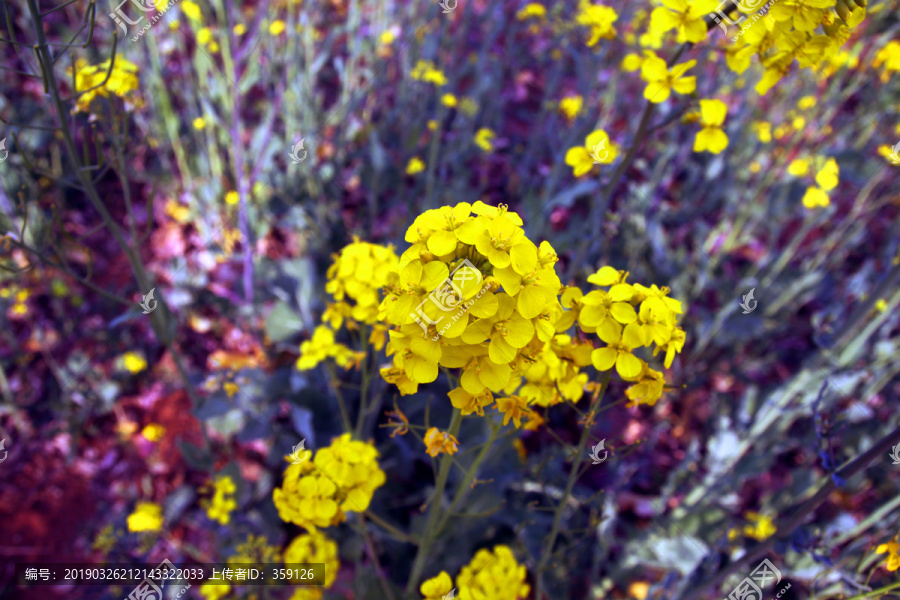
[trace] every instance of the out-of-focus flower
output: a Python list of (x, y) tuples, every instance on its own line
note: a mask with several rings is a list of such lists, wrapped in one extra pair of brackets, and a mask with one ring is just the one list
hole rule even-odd
[(494, 150), (493, 141), (497, 135), (489, 128), (481, 128), (475, 133), (474, 140), (476, 145), (486, 152), (490, 152)]
[(144, 427), (141, 433), (146, 439), (152, 442), (156, 442), (163, 438), (166, 431), (166, 428), (160, 424), (156, 423), (151, 423)]
[(879, 545), (876, 549), (876, 554), (882, 554), (887, 553), (888, 555), (884, 563), (885, 567), (888, 571), (896, 571), (900, 566), (900, 544), (895, 536), (895, 538), (889, 542)]
[(89, 112), (91, 101), (98, 96), (109, 97), (110, 93), (134, 104), (139, 104), (139, 97), (133, 93), (139, 89), (138, 66), (121, 56), (116, 56), (110, 72), (110, 60), (105, 61), (97, 65), (89, 66), (82, 59), (76, 63), (75, 78), (75, 88), (80, 92), (85, 92), (78, 97), (76, 104), (77, 109), (82, 112)]
[(406, 168), (406, 175), (414, 175), (421, 172), (425, 169), (425, 163), (421, 158), (417, 157), (412, 157), (409, 161)]
[(197, 42), (202, 45), (207, 45), (212, 38), (212, 34), (209, 28), (203, 26), (197, 33)]
[(885, 83), (890, 79), (892, 72), (900, 72), (900, 43), (896, 40), (890, 40), (887, 44), (878, 51), (874, 59), (872, 64), (874, 68), (882, 68), (881, 81)]
[(667, 68), (666, 61), (647, 50), (647, 56), (641, 65), (641, 76), (647, 83), (644, 94), (645, 99), (653, 103), (661, 103), (668, 99), (672, 91), (683, 95), (693, 93), (696, 88), (696, 77), (685, 75), (687, 71), (696, 65), (696, 59), (674, 65), (671, 69)]
[(458, 449), (458, 442), (456, 438), (448, 432), (441, 432), (435, 427), (430, 427), (427, 431), (424, 437), (424, 442), (426, 446), (426, 451), (430, 456), (434, 457), (441, 453), (445, 453), (451, 455), (456, 453)]
[(241, 23), (237, 23), (233, 28), (233, 32), (235, 36), (241, 36), (245, 34), (247, 29), (246, 28), (245, 24)]
[(447, 79), (443, 72), (435, 66), (433, 62), (420, 59), (411, 72), (411, 77), (416, 80), (431, 83), (437, 87), (441, 87), (447, 84)]
[(559, 109), (569, 120), (573, 120), (581, 112), (583, 105), (583, 97), (580, 95), (574, 95), (562, 98), (559, 103)]
[(701, 113), (700, 120), (702, 127), (701, 131), (696, 134), (693, 151), (697, 152), (708, 151), (714, 154), (722, 152), (728, 145), (728, 138), (722, 127), (727, 111), (727, 106), (720, 100), (700, 100)]
[(453, 588), (453, 583), (451, 578), (447, 572), (441, 571), (438, 575), (423, 582), (420, 587), (420, 592), (425, 600), (442, 600), (444, 596), (448, 594)]
[(161, 506), (152, 502), (138, 502), (134, 510), (127, 518), (127, 524), (128, 530), (132, 532), (147, 531), (159, 531), (163, 524), (164, 519)]
[(182, 0), (179, 5), (181, 6), (182, 10), (187, 17), (192, 20), (196, 22), (201, 22), (201, 11), (199, 6), (190, 0)]
[(546, 15), (546, 9), (543, 5), (536, 3), (529, 3), (518, 11), (516, 14), (516, 18), (521, 21), (531, 18), (544, 18)]
[(795, 159), (788, 165), (788, 173), (793, 176), (797, 177), (801, 177), (806, 175), (809, 171), (809, 162), (804, 159)]
[(839, 168), (834, 158), (829, 158), (821, 169), (816, 173), (816, 182), (825, 192), (830, 191), (838, 185), (839, 179)]
[(810, 186), (807, 189), (802, 199), (802, 205), (808, 209), (812, 209), (818, 207), (826, 207), (830, 205), (830, 198), (826, 192), (820, 188), (815, 186)]
[(616, 34), (616, 30), (613, 24), (617, 21), (618, 15), (614, 9), (600, 4), (593, 4), (586, 0), (580, 0), (576, 17), (576, 22), (580, 25), (588, 27), (590, 32), (586, 45), (592, 48), (601, 39), (614, 39)]
[(284, 474), (284, 481), (281, 488), (276, 488), (273, 493), (273, 500), (280, 517), (284, 521), (296, 524), (310, 531), (336, 524), (345, 519), (339, 505), (339, 490), (333, 481), (316, 470), (308, 460), (301, 463), (289, 465)]
[(236, 490), (236, 486), (230, 476), (219, 476), (214, 481), (214, 494), (207, 507), (207, 516), (211, 519), (218, 522), (223, 525), (227, 524), (230, 520), (231, 512), (237, 508), (237, 502), (232, 496)]
[(300, 356), (297, 360), (296, 366), (299, 371), (310, 370), (326, 359), (331, 358), (335, 359), (335, 363), (344, 368), (354, 362), (355, 354), (351, 349), (343, 344), (336, 342), (334, 332), (325, 325), (318, 325), (314, 331), (311, 339), (301, 343), (300, 350)]
[(249, 533), (245, 541), (237, 545), (235, 550), (236, 554), (229, 557), (227, 561), (229, 565), (235, 566), (240, 566), (240, 563), (272, 563), (281, 561), (281, 553), (277, 547), (270, 545), (265, 537), (252, 534)]
[(230, 584), (226, 583), (214, 582), (216, 583), (204, 583), (199, 588), (199, 592), (204, 600), (219, 600), (228, 595), (231, 590)]
[(771, 124), (765, 121), (761, 121), (752, 123), (752, 127), (761, 143), (770, 143), (772, 140), (772, 135)]
[(322, 532), (312, 532), (300, 535), (293, 539), (284, 551), (284, 564), (316, 563), (324, 564), (324, 572), (321, 579), (321, 589), (328, 589), (333, 585), (340, 567), (337, 543)]
[(225, 200), (226, 204), (231, 205), (236, 205), (239, 201), (239, 195), (237, 191), (233, 190), (226, 193)]
[(453, 94), (447, 93), (441, 96), (441, 100), (442, 104), (450, 108), (453, 108), (457, 106), (458, 102), (457, 98)]
[(143, 355), (139, 353), (131, 351), (127, 351), (122, 357), (123, 365), (126, 370), (133, 374), (139, 373), (147, 368), (147, 362)]
[(687, 42), (696, 43), (705, 39), (707, 32), (706, 16), (715, 10), (719, 4), (718, 0), (669, 0), (662, 0), (663, 6), (656, 7), (651, 15), (650, 30), (654, 35), (661, 35), (673, 29), (677, 29), (677, 43), (683, 43)]
[(528, 596), (530, 587), (526, 581), (527, 574), (525, 566), (518, 564), (510, 548), (504, 545), (498, 545), (491, 550), (483, 549), (479, 550), (468, 564), (462, 568), (456, 578), (459, 600), (521, 600)]
[(270, 24), (268, 30), (271, 36), (277, 36), (281, 34), (285, 30), (286, 26), (283, 20), (275, 20)]
[(206, 124), (205, 119), (201, 117), (198, 117), (193, 120), (192, 124), (195, 130), (202, 130), (205, 128)]

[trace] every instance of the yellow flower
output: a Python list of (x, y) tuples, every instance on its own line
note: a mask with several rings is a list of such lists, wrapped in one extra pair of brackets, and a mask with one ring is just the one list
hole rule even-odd
[(237, 191), (233, 190), (226, 193), (225, 200), (227, 205), (236, 205), (239, 201), (239, 195)]
[(788, 173), (793, 176), (797, 177), (801, 177), (806, 175), (809, 171), (809, 162), (804, 159), (795, 159), (788, 165)]
[(881, 77), (881, 81), (886, 83), (889, 79), (892, 72), (896, 72), (900, 71), (900, 43), (896, 40), (890, 40), (887, 44), (878, 51), (871, 65), (875, 68), (883, 68)]
[(632, 354), (633, 350), (644, 345), (644, 339), (641, 327), (636, 323), (629, 324), (624, 329), (617, 323), (611, 323), (606, 327), (597, 331), (598, 335), (608, 346), (595, 349), (592, 353), (591, 357), (594, 367), (599, 371), (606, 371), (615, 366), (618, 373), (622, 378), (627, 380), (636, 378), (640, 375), (644, 367), (643, 362)]
[(751, 523), (744, 526), (743, 531), (745, 535), (759, 541), (763, 541), (775, 533), (777, 529), (771, 517), (754, 512), (748, 512), (746, 516)]
[(529, 417), (531, 412), (527, 407), (527, 399), (514, 395), (511, 396), (498, 398), (496, 407), (500, 412), (504, 414), (504, 426), (508, 424), (511, 418), (514, 421), (516, 428), (521, 428), (521, 417)]
[(122, 357), (124, 368), (128, 371), (133, 374), (139, 373), (147, 368), (147, 362), (143, 355), (128, 350)]
[(460, 100), (459, 107), (461, 111), (469, 117), (473, 116), (477, 113), (478, 109), (478, 105), (476, 101), (467, 97), (465, 97)]
[(826, 191), (814, 186), (807, 187), (807, 189), (805, 194), (802, 199), (802, 203), (805, 208), (812, 209), (818, 207), (826, 207), (830, 205), (830, 199)]
[(134, 511), (128, 516), (127, 521), (128, 530), (132, 532), (147, 531), (159, 531), (163, 524), (164, 519), (161, 506), (152, 502), (139, 502), (135, 507)]
[(329, 446), (321, 449), (316, 453), (313, 462), (320, 472), (326, 474), (339, 488), (341, 495), (346, 497), (340, 507), (345, 511), (366, 511), (375, 491), (386, 482), (386, 476), (378, 464), (379, 452), (373, 445), (366, 442), (352, 440), (349, 433), (334, 439)]
[(622, 69), (628, 72), (634, 72), (640, 70), (644, 59), (639, 55), (635, 53), (630, 53), (625, 56), (622, 62)]
[(484, 416), (483, 408), (490, 406), (494, 401), (492, 393), (488, 390), (484, 390), (478, 395), (469, 394), (462, 386), (449, 392), (448, 396), (453, 406), (460, 409), (463, 417), (473, 413)]
[(448, 93), (441, 96), (441, 101), (443, 105), (452, 108), (456, 107), (458, 103), (457, 98), (452, 94)]
[(324, 573), (321, 580), (323, 589), (328, 589), (333, 585), (340, 567), (337, 543), (321, 532), (312, 532), (295, 537), (284, 551), (284, 564), (316, 563), (324, 564)]
[(237, 501), (231, 496), (236, 492), (236, 487), (230, 476), (219, 476), (214, 481), (214, 494), (212, 499), (207, 504), (206, 514), (210, 519), (218, 522), (223, 525), (227, 524), (230, 520), (231, 512), (237, 508)]
[(583, 106), (583, 97), (580, 95), (575, 95), (573, 96), (567, 96), (560, 100), (559, 105), (559, 109), (569, 120), (573, 120), (581, 111)]
[(838, 185), (839, 179), (839, 168), (834, 158), (829, 158), (826, 162), (822, 169), (820, 169), (816, 175), (816, 182), (825, 192), (830, 191)]
[(235, 394), (239, 391), (239, 386), (232, 382), (226, 382), (223, 384), (223, 388), (227, 395), (229, 399), (233, 398)]
[(414, 157), (409, 160), (406, 169), (406, 175), (414, 175), (421, 172), (425, 169), (425, 164), (420, 157)]
[(480, 128), (476, 133), (474, 137), (475, 144), (486, 152), (491, 152), (493, 149), (493, 140), (495, 139), (496, 135), (490, 128)]
[(203, 26), (197, 33), (197, 42), (202, 45), (206, 45), (212, 39), (212, 34), (209, 28)]
[(157, 423), (151, 423), (144, 427), (141, 433), (148, 440), (154, 442), (159, 441), (164, 435), (166, 430), (165, 427)]
[(190, 0), (183, 0), (179, 3), (185, 15), (190, 19), (197, 22), (201, 21), (201, 14), (200, 7), (196, 4)]
[(879, 554), (888, 553), (888, 556), (885, 562), (885, 568), (889, 571), (896, 571), (900, 566), (900, 544), (895, 537), (892, 541), (879, 545), (876, 549), (876, 553)]
[(596, 130), (587, 136), (583, 146), (570, 148), (567, 152), (565, 158), (566, 164), (572, 167), (574, 176), (579, 177), (589, 172), (595, 164), (610, 164), (618, 157), (618, 147), (612, 143), (607, 133), (603, 130)]
[(442, 570), (437, 576), (423, 582), (420, 587), (420, 593), (424, 596), (424, 600), (442, 600), (444, 596), (448, 594), (453, 588), (453, 583), (448, 573)]
[(283, 20), (275, 20), (270, 24), (268, 29), (270, 34), (273, 36), (277, 36), (281, 34), (285, 30), (286, 26)]
[(237, 23), (233, 28), (233, 32), (235, 36), (241, 36), (245, 34), (246, 32), (246, 26), (242, 23)]
[(227, 595), (231, 590), (231, 586), (227, 583), (216, 582), (214, 583), (204, 583), (199, 588), (199, 592), (204, 600), (220, 600)]
[(441, 87), (447, 84), (447, 79), (441, 70), (437, 69), (435, 65), (431, 61), (419, 60), (411, 72), (411, 77), (416, 80), (423, 81), (434, 84), (437, 87)]
[(138, 102), (132, 93), (138, 89), (139, 81), (137, 77), (138, 67), (121, 56), (117, 56), (110, 71), (110, 60), (93, 66), (88, 66), (82, 60), (76, 65), (75, 84), (76, 89), (80, 91), (92, 89), (79, 96), (76, 104), (78, 111), (89, 112), (91, 101), (98, 96), (108, 97), (111, 93), (123, 99)]
[(462, 568), (456, 578), (456, 586), (458, 590), (458, 600), (521, 600), (527, 598), (531, 587), (526, 583), (527, 574), (525, 566), (518, 564), (510, 548), (504, 545), (497, 545), (492, 550), (480, 549), (468, 564)]
[(311, 339), (301, 343), (300, 350), (300, 356), (296, 363), (297, 369), (302, 371), (311, 369), (327, 358), (334, 358), (338, 365), (344, 367), (354, 361), (354, 352), (346, 346), (335, 341), (335, 333), (325, 325), (318, 325), (314, 331)]
[(661, 103), (668, 99), (672, 91), (683, 95), (693, 93), (696, 87), (696, 78), (692, 76), (684, 76), (687, 71), (696, 65), (696, 60), (692, 60), (678, 64), (668, 69), (665, 61), (650, 51), (646, 51), (647, 55), (641, 66), (641, 76), (647, 83), (643, 97), (653, 103)]
[(809, 32), (822, 24), (825, 17), (824, 9), (834, 6), (836, 0), (782, 0), (772, 5), (770, 12), (771, 16), (777, 21), (790, 21), (795, 29), (799, 32)]
[[(382, 290), (388, 282), (390, 274), (398, 265), (399, 260), (392, 246), (385, 246), (363, 242), (354, 237), (354, 241), (346, 246), (336, 255), (326, 274), (327, 280), (325, 290), (339, 302), (347, 302), (349, 306), (349, 317), (360, 323), (373, 324), (377, 321), (380, 308)], [(334, 325), (335, 329), (341, 325), (340, 320)]]
[(388, 29), (380, 34), (380, 43), (386, 46), (391, 44), (396, 39), (397, 35), (394, 29)]
[(717, 8), (718, 0), (694, 0), (690, 2), (686, 0), (662, 0), (663, 6), (656, 7), (651, 15), (650, 31), (656, 35), (660, 35), (672, 29), (676, 29), (678, 33), (677, 42), (682, 43), (688, 42), (697, 43), (705, 39), (707, 32), (706, 16)]
[(877, 299), (875, 306), (876, 310), (882, 312), (886, 311), (888, 306), (887, 302), (883, 299), (879, 299), (878, 301)]
[(758, 122), (754, 122), (752, 126), (759, 140), (763, 143), (770, 143), (772, 140), (771, 124), (765, 121), (760, 121)]
[(588, 0), (580, 0), (578, 7), (579, 12), (576, 17), (576, 22), (580, 25), (585, 26), (590, 28), (590, 34), (586, 43), (589, 47), (593, 47), (601, 39), (614, 39), (616, 34), (615, 28), (613, 24), (617, 21), (618, 15), (614, 9), (603, 5), (597, 5), (589, 3)]
[(305, 461), (301, 463), (289, 465), (286, 469), (282, 486), (273, 490), (273, 501), (281, 519), (287, 522), (293, 523), (313, 532), (340, 522), (344, 519), (339, 502), (339, 489), (331, 479), (315, 469), (311, 463)]
[(535, 3), (529, 3), (517, 12), (516, 16), (518, 20), (523, 21), (529, 18), (544, 18), (546, 15), (546, 9), (543, 5)]
[(693, 150), (697, 152), (708, 151), (714, 154), (722, 152), (728, 145), (728, 138), (722, 128), (727, 111), (727, 107), (723, 101), (715, 100), (700, 100), (701, 112), (700, 122), (703, 127), (696, 135)]
[(626, 389), (626, 395), (629, 399), (628, 407), (631, 407), (643, 404), (653, 406), (664, 393), (664, 385), (665, 383), (663, 374), (644, 365), (644, 370), (635, 384)]
[(194, 129), (199, 130), (200, 130), (204, 129), (206, 124), (205, 120), (201, 117), (198, 117), (193, 120), (193, 125)]
[(424, 437), (424, 441), (426, 445), (426, 451), (430, 456), (435, 457), (442, 452), (451, 455), (456, 453), (458, 449), (458, 441), (453, 435), (448, 432), (441, 432), (435, 427), (431, 427), (427, 431)]
[(432, 131), (436, 130), (438, 126), (438, 125), (437, 121), (432, 119), (427, 122), (427, 128)]

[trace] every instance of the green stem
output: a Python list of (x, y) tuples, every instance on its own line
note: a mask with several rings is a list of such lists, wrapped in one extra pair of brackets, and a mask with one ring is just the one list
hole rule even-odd
[(330, 375), (330, 381), (338, 402), (341, 414), (345, 432), (350, 433), (352, 430), (351, 421), (342, 395), (340, 389), (333, 364), (330, 362), (326, 361), (326, 365)]
[(857, 595), (847, 599), (848, 600), (862, 600), (875, 597), (879, 594), (891, 591), (895, 589), (900, 588), (900, 582), (894, 582), (884, 587)]
[[(434, 540), (435, 527), (439, 517), (444, 489), (445, 489), (452, 461), (450, 456), (445, 454), (441, 460), (435, 489), (430, 505), (425, 529), (422, 535), (406, 590), (406, 594), (411, 594), (421, 577), (429, 551)], [(461, 410), (454, 408), (448, 430), (450, 434), (456, 436), (459, 431), (462, 419)]]
[(360, 337), (359, 344), (364, 352), (366, 352), (366, 358), (360, 361), (361, 374), (360, 397), (360, 403), (355, 432), (355, 438), (361, 439), (365, 422), (365, 417), (367, 410), (367, 399), (370, 375), (367, 357), (368, 359), (368, 341), (366, 327), (363, 323), (360, 329)]
[(385, 530), (391, 535), (400, 540), (417, 546), (420, 543), (415, 538), (407, 534), (370, 511), (363, 512), (363, 514), (376, 524)]
[[(554, 544), (559, 532), (563, 512), (578, 477), (580, 467), (590, 435), (590, 426), (586, 425), (583, 430), (569, 475), (565, 491), (557, 506), (549, 539), (543, 548), (541, 557), (536, 568), (536, 589), (535, 600), (541, 600), (543, 589), (543, 573), (547, 566)], [(591, 407), (591, 412), (595, 414), (601, 403), (609, 384), (611, 371), (607, 371), (604, 375), (601, 389), (593, 401)]]

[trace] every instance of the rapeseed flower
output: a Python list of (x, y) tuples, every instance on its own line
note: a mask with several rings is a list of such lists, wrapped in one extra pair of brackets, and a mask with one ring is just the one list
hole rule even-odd
[(411, 77), (416, 80), (431, 83), (437, 87), (441, 87), (447, 84), (447, 79), (443, 72), (435, 66), (433, 62), (420, 59), (411, 72)]
[(821, 24), (825, 17), (825, 9), (835, 6), (835, 0), (781, 0), (773, 4), (769, 12), (776, 21), (789, 21), (797, 31), (804, 32), (811, 31)]
[(830, 205), (830, 198), (827, 193), (827, 192), (816, 186), (810, 186), (807, 189), (801, 201), (804, 207), (811, 209), (818, 207), (826, 207)]
[(423, 582), (420, 587), (420, 592), (423, 596), (425, 600), (442, 600), (453, 588), (453, 583), (448, 573), (441, 571), (437, 576)]
[(157, 442), (164, 436), (166, 429), (165, 427), (157, 423), (151, 423), (144, 427), (141, 433), (143, 437), (152, 442)]
[(651, 14), (650, 30), (657, 36), (673, 29), (677, 30), (677, 43), (683, 43), (687, 42), (696, 43), (705, 39), (707, 32), (707, 25), (705, 19), (709, 13), (714, 12), (719, 4), (718, 0), (662, 0), (663, 6), (656, 7)]
[(375, 491), (385, 483), (386, 477), (378, 464), (379, 453), (373, 445), (361, 441), (351, 440), (350, 434), (344, 434), (334, 439), (330, 445), (319, 450), (315, 455), (313, 461), (314, 466), (334, 482), (338, 487), (343, 500), (341, 504), (342, 510), (362, 512), (367, 509)]
[(888, 555), (885, 561), (885, 568), (889, 571), (896, 571), (900, 566), (900, 544), (895, 536), (895, 538), (889, 542), (879, 545), (876, 549), (876, 554), (882, 554), (887, 553)]
[(425, 164), (420, 157), (414, 157), (409, 160), (406, 169), (406, 175), (414, 175), (423, 171), (425, 167)]
[(821, 169), (817, 173), (815, 179), (820, 188), (827, 192), (832, 190), (838, 185), (839, 179), (839, 168), (834, 158), (829, 158)]
[(595, 164), (609, 164), (615, 161), (618, 155), (618, 147), (612, 143), (607, 133), (603, 130), (596, 130), (587, 136), (583, 146), (570, 148), (567, 152), (565, 158), (566, 164), (572, 167), (574, 176), (579, 177), (589, 172)]
[(146, 369), (148, 365), (146, 360), (142, 354), (128, 350), (122, 357), (122, 362), (125, 369), (132, 374), (138, 373)]
[(277, 36), (281, 34), (285, 30), (286, 26), (283, 20), (275, 20), (270, 24), (268, 30), (271, 36)]
[(468, 564), (462, 568), (456, 578), (457, 596), (458, 600), (521, 600), (528, 596), (530, 587), (526, 581), (527, 574), (525, 566), (518, 564), (510, 548), (504, 545), (497, 545), (492, 550), (480, 549)]
[(683, 95), (693, 93), (696, 88), (696, 77), (684, 75), (691, 68), (696, 65), (696, 59), (674, 65), (670, 70), (663, 59), (648, 51), (648, 55), (641, 64), (641, 76), (647, 83), (643, 97), (653, 103), (661, 103), (668, 99), (672, 91)]
[(728, 138), (722, 127), (727, 111), (727, 107), (723, 101), (715, 100), (700, 100), (701, 113), (700, 120), (702, 128), (696, 135), (693, 149), (696, 153), (706, 151), (716, 154), (722, 152), (728, 145)]
[(230, 520), (230, 513), (237, 508), (237, 503), (232, 495), (236, 490), (236, 486), (230, 476), (218, 476), (214, 482), (214, 494), (207, 507), (207, 516), (211, 519), (218, 522), (223, 525), (227, 524)]
[(201, 22), (201, 11), (199, 6), (190, 0), (182, 0), (179, 5), (186, 16), (191, 20), (197, 22)]
[(308, 460), (300, 463), (289, 465), (286, 469), (282, 486), (273, 490), (273, 501), (280, 518), (286, 522), (294, 523), (312, 532), (338, 523), (345, 519), (339, 504), (339, 489), (333, 481), (319, 472), (314, 472), (315, 468)]
[(204, 600), (220, 600), (231, 592), (231, 585), (227, 583), (214, 582), (216, 583), (204, 583), (199, 588), (199, 593)]
[(518, 11), (516, 14), (516, 18), (521, 21), (531, 18), (543, 19), (546, 15), (546, 9), (543, 5), (535, 3), (529, 3)]
[(573, 120), (581, 112), (583, 105), (583, 97), (580, 95), (574, 95), (572, 96), (567, 96), (560, 100), (559, 105), (559, 109), (569, 120)]
[(327, 589), (331, 587), (336, 579), (340, 564), (338, 556), (338, 544), (322, 532), (311, 532), (300, 535), (293, 539), (284, 551), (284, 564), (316, 563), (324, 564), (324, 571), (321, 581), (321, 589)]
[(617, 21), (618, 15), (614, 9), (600, 4), (593, 4), (586, 0), (580, 0), (576, 17), (576, 22), (580, 25), (588, 27), (591, 30), (586, 44), (590, 47), (595, 46), (600, 39), (615, 39), (616, 31), (613, 24)]
[(474, 137), (475, 144), (486, 152), (490, 152), (494, 150), (493, 142), (497, 135), (489, 128), (480, 128), (476, 133)]
[(881, 80), (884, 84), (890, 79), (892, 72), (900, 72), (900, 43), (896, 40), (891, 40), (877, 52), (872, 64), (873, 68), (882, 68)]
[(435, 427), (431, 427), (427, 431), (424, 437), (424, 442), (426, 446), (426, 453), (433, 457), (441, 453), (452, 455), (458, 451), (458, 441), (453, 435), (448, 432), (441, 432)]
[(152, 502), (138, 502), (134, 510), (127, 518), (127, 524), (128, 530), (132, 532), (151, 531), (159, 531), (163, 525), (164, 519), (161, 506)]
[(97, 65), (89, 66), (82, 59), (76, 63), (75, 78), (75, 89), (80, 92), (85, 92), (78, 96), (76, 107), (80, 112), (89, 112), (92, 100), (99, 96), (108, 97), (113, 94), (133, 104), (139, 104), (139, 97), (133, 93), (139, 89), (138, 66), (121, 56), (116, 56), (110, 72), (110, 60), (105, 61)]

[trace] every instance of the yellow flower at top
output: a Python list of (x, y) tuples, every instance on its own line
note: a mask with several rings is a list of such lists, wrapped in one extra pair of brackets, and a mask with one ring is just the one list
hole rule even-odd
[(124, 368), (131, 373), (135, 374), (144, 370), (147, 368), (147, 362), (143, 355), (132, 351), (128, 351), (122, 357)]
[(761, 143), (770, 143), (772, 140), (772, 133), (771, 124), (765, 121), (761, 121), (752, 123), (752, 127)]
[(883, 554), (887, 552), (888, 556), (885, 561), (885, 568), (889, 571), (896, 571), (900, 566), (900, 544), (895, 536), (895, 538), (889, 542), (879, 545), (876, 549), (876, 554)]
[(192, 124), (195, 130), (202, 130), (205, 128), (206, 124), (205, 119), (202, 118), (202, 117), (198, 117), (193, 120)]
[(425, 167), (425, 163), (421, 158), (417, 157), (412, 157), (409, 161), (406, 168), (406, 174), (410, 175), (414, 175), (418, 173), (423, 171)]
[(108, 97), (111, 93), (123, 99), (136, 101), (131, 93), (137, 90), (139, 86), (139, 81), (137, 76), (138, 66), (119, 55), (115, 57), (111, 72), (107, 80), (107, 73), (110, 69), (110, 60), (105, 61), (97, 65), (89, 66), (82, 60), (76, 64), (75, 85), (76, 89), (82, 91), (97, 87), (79, 96), (76, 104), (78, 111), (89, 112), (91, 101), (98, 96)]
[(453, 588), (453, 583), (448, 573), (442, 570), (437, 576), (423, 582), (420, 587), (420, 592), (425, 600), (442, 600)]
[(391, 44), (396, 39), (397, 35), (394, 29), (388, 29), (383, 32), (380, 36), (379, 40), (381, 44), (386, 46)]
[(179, 3), (185, 15), (190, 19), (196, 22), (201, 22), (201, 11), (199, 6), (190, 0), (183, 0)]
[(719, 4), (718, 0), (662, 0), (663, 6), (656, 7), (651, 15), (650, 32), (658, 36), (673, 29), (677, 30), (677, 43), (689, 42), (696, 43), (705, 39), (707, 32), (707, 24), (705, 20), (708, 14), (716, 10)]
[(363, 242), (354, 237), (353, 242), (342, 248), (340, 252), (333, 256), (333, 262), (326, 273), (327, 281), (325, 291), (333, 296), (338, 303), (350, 303), (349, 316), (356, 321), (373, 325), (378, 319), (382, 288), (388, 283), (390, 274), (398, 265), (399, 260), (392, 246), (385, 246)]
[(872, 64), (874, 68), (882, 68), (881, 81), (886, 83), (890, 78), (892, 72), (900, 72), (900, 41), (895, 40), (891, 40), (877, 52)]
[(778, 22), (789, 21), (798, 32), (809, 32), (815, 29), (825, 20), (825, 9), (835, 6), (836, 0), (783, 0), (773, 4), (770, 10), (770, 14)]
[(355, 362), (355, 354), (348, 346), (336, 342), (334, 332), (327, 325), (319, 325), (315, 329), (311, 338), (301, 343), (300, 350), (300, 356), (296, 363), (296, 369), (303, 371), (313, 369), (320, 363), (329, 358), (334, 358), (336, 364), (344, 368)]
[(546, 9), (543, 5), (536, 3), (529, 3), (518, 11), (516, 15), (518, 20), (523, 21), (529, 18), (544, 18), (546, 15)]
[(664, 60), (651, 51), (645, 51), (646, 56), (641, 67), (641, 76), (647, 83), (643, 97), (653, 103), (661, 103), (668, 99), (672, 91), (684, 95), (694, 92), (696, 88), (696, 77), (684, 75), (691, 68), (696, 65), (696, 59), (674, 65), (670, 70)]
[(431, 83), (437, 87), (441, 87), (447, 84), (447, 80), (443, 72), (436, 67), (431, 61), (419, 60), (411, 72), (411, 77), (416, 80)]
[(276, 36), (280, 35), (286, 28), (285, 22), (279, 19), (272, 22), (269, 26), (268, 30), (271, 35)]
[(452, 455), (458, 451), (458, 441), (453, 435), (448, 432), (441, 432), (435, 427), (431, 427), (427, 431), (424, 437), (424, 442), (426, 445), (426, 453), (433, 457), (441, 453)]
[(809, 95), (801, 98), (798, 102), (798, 107), (802, 110), (806, 110), (815, 107), (817, 103), (817, 97)]
[(127, 524), (128, 530), (132, 532), (149, 531), (160, 531), (164, 521), (161, 506), (152, 502), (138, 502), (134, 510), (127, 518)]
[(572, 167), (574, 176), (579, 177), (589, 172), (595, 164), (610, 164), (615, 160), (618, 154), (618, 147), (611, 142), (607, 133), (603, 130), (596, 130), (588, 135), (583, 146), (573, 147), (568, 150), (565, 157), (566, 164)]
[(600, 4), (593, 4), (586, 0), (579, 0), (578, 11), (576, 18), (576, 22), (580, 25), (589, 27), (590, 31), (589, 37), (586, 43), (589, 47), (593, 47), (601, 39), (614, 39), (616, 34), (615, 28), (613, 24), (617, 21), (618, 15), (614, 9)]
[(703, 129), (696, 134), (693, 151), (698, 152), (706, 151), (716, 154), (721, 153), (728, 146), (729, 140), (722, 128), (727, 111), (725, 103), (717, 99), (709, 100), (700, 100), (701, 111), (700, 120)]
[(572, 96), (567, 96), (560, 100), (559, 105), (559, 109), (569, 120), (573, 120), (581, 112), (583, 105), (583, 97), (580, 95), (574, 95)]
[(459, 600), (522, 600), (528, 597), (530, 587), (526, 580), (527, 574), (525, 566), (518, 564), (510, 548), (504, 545), (497, 545), (492, 550), (480, 549), (468, 564), (462, 568), (456, 578)]
[(802, 199), (802, 205), (808, 209), (812, 209), (818, 207), (826, 207), (830, 205), (830, 199), (827, 193), (819, 187), (811, 186), (806, 190), (806, 192)]
[(474, 140), (476, 145), (486, 152), (490, 152), (493, 151), (493, 141), (497, 135), (489, 128), (481, 128), (475, 133)]
[(203, 26), (197, 33), (197, 42), (202, 45), (207, 45), (212, 38), (212, 34), (209, 28)]

